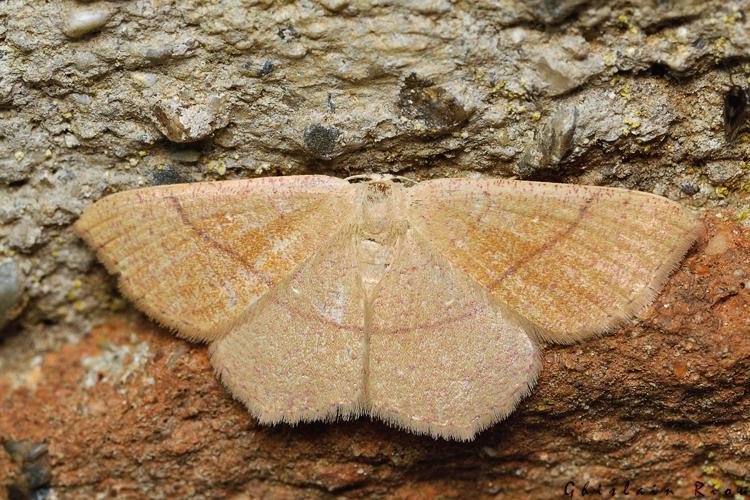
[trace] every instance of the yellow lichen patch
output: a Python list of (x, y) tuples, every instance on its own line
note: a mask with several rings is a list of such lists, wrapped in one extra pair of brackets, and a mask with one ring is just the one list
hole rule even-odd
[(716, 40), (717, 41), (714, 43), (714, 47), (718, 52), (722, 52), (726, 49), (727, 41), (723, 36)]
[(69, 290), (66, 296), (68, 301), (72, 301), (76, 300), (79, 296), (80, 293), (79, 290)]
[(110, 310), (115, 312), (120, 311), (125, 309), (127, 304), (126, 303), (123, 299), (118, 297), (119, 298), (115, 298), (110, 302), (109, 307)]
[(712, 487), (717, 490), (721, 490), (721, 489), (723, 485), (722, 481), (719, 480), (715, 478), (709, 478), (706, 482)]
[(745, 16), (740, 12), (735, 12), (733, 13), (725, 16), (724, 18), (724, 22), (731, 25), (735, 24), (738, 20), (742, 20)]
[(740, 221), (744, 221), (748, 219), (749, 216), (750, 218), (750, 208), (746, 208), (746, 209), (739, 211), (735, 216), (736, 219)]
[(623, 122), (627, 125), (632, 129), (636, 129), (640, 127), (641, 125), (641, 121), (637, 118), (631, 118), (627, 117), (623, 119)]

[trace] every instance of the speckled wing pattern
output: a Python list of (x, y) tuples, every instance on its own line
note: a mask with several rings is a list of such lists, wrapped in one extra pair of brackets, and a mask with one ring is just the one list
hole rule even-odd
[(421, 433), (461, 440), (472, 439), (477, 432), (509, 415), (535, 382), (541, 365), (536, 346), (503, 305), (493, 300), (486, 290), (437, 252), (424, 237), (412, 229), (407, 229), (400, 242), (393, 265), (385, 275), (370, 305), (369, 346), (369, 375), (366, 382), (370, 412), (387, 421)]
[(270, 291), (224, 336), (210, 346), (211, 360), (221, 379), (236, 398), (243, 402), (262, 423), (297, 422), (360, 414), (366, 406), (363, 391), (365, 298), (358, 276), (352, 235), (344, 230), (334, 235), (321, 251), (308, 260)]
[(88, 208), (75, 225), (76, 232), (92, 247), (110, 272), (119, 274), (119, 285), (123, 292), (151, 317), (193, 340), (211, 340), (221, 336), (232, 322), (270, 288), (286, 276), (320, 247), (338, 230), (341, 213), (352, 212), (351, 197), (342, 193), (350, 186), (345, 180), (322, 176), (297, 176), (293, 177), (170, 185), (122, 192), (106, 197)]
[(655, 195), (618, 189), (499, 180), (441, 179), (406, 187), (384, 177), (357, 184), (325, 176), (295, 176), (149, 188), (110, 195), (88, 208), (75, 227), (111, 272), (119, 273), (122, 291), (150, 316), (192, 339), (210, 342), (211, 361), (224, 384), (262, 423), (296, 422), (370, 414), (415, 432), (450, 439), (472, 439), (478, 431), (509, 415), (534, 384), (540, 368), (537, 341), (570, 342), (611, 329), (649, 303), (698, 235), (701, 225), (677, 204)]
[(429, 236), (436, 248), (460, 269), (483, 286), (496, 298), (521, 316), (531, 332), (551, 342), (568, 343), (614, 328), (652, 302), (668, 277), (698, 236), (703, 226), (678, 204), (662, 197), (647, 193), (614, 188), (490, 179), (439, 179), (421, 183), (409, 190), (413, 210), (412, 225)]

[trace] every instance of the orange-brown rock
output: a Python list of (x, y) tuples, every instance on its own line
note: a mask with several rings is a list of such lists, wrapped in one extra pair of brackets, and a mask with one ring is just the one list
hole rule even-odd
[(579, 498), (585, 485), (590, 492), (642, 493), (662, 497), (667, 487), (679, 498), (691, 497), (698, 481), (707, 498), (713, 489), (750, 497), (750, 403), (750, 237), (741, 225), (708, 215), (705, 234), (650, 309), (636, 323), (609, 335), (568, 347), (545, 347), (542, 374), (536, 389), (507, 420), (481, 433), (473, 443), (449, 442), (410, 434), (367, 419), (325, 424), (261, 427), (221, 386), (212, 373), (204, 346), (181, 341), (139, 316), (115, 316), (84, 339), (45, 356), (40, 370), (23, 385), (0, 374), (0, 497), (40, 494), (50, 489), (60, 498), (92, 498), (98, 493), (125, 498), (188, 497), (281, 498), (386, 495), (398, 498), (525, 498), (560, 498), (566, 487)]

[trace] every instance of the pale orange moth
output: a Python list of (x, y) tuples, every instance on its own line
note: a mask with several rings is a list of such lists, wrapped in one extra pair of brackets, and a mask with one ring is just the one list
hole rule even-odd
[(611, 330), (649, 305), (696, 238), (702, 225), (677, 203), (652, 194), (613, 188), (489, 179), (436, 179), (408, 185), (388, 176), (371, 175), (358, 184), (334, 177), (311, 175), (159, 186), (122, 192), (105, 197), (87, 209), (74, 228), (93, 247), (110, 272), (118, 273), (121, 291), (152, 318), (190, 340), (208, 342), (211, 361), (221, 380), (262, 424), (291, 423), (371, 415), (411, 431), (448, 439), (470, 440), (483, 429), (509, 415), (534, 384), (540, 369), (539, 342), (569, 343)]

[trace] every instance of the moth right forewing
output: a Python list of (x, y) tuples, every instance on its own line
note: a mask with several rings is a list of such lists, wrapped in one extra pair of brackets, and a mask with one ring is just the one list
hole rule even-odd
[(697, 237), (702, 224), (676, 203), (651, 194), (612, 188), (490, 179), (440, 179), (421, 183), (410, 190), (411, 201), (410, 223), (431, 238), (430, 242), (454, 264), (487, 289), (497, 299), (523, 318), (532, 331), (549, 341), (567, 343), (609, 330), (621, 324), (651, 302), (669, 275)]

